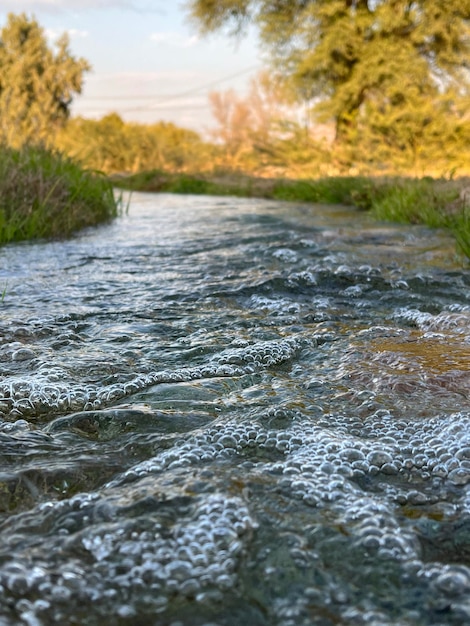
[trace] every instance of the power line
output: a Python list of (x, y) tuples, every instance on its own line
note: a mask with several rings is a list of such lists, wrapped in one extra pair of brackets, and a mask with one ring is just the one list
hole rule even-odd
[[(151, 109), (144, 109), (138, 108), (132, 109), (128, 109), (117, 111), (118, 113), (123, 112), (127, 112), (140, 111), (152, 113), (152, 112), (174, 110), (200, 110), (209, 108), (209, 104), (200, 104), (198, 105), (183, 105), (155, 107)], [(93, 111), (100, 110), (108, 110), (108, 107), (92, 106), (88, 106), (80, 107), (76, 105), (77, 112)]]
[(156, 105), (163, 102), (167, 102), (189, 96), (198, 93), (203, 90), (220, 84), (227, 81), (249, 73), (256, 69), (260, 69), (260, 65), (254, 65), (241, 71), (207, 83), (198, 86), (185, 91), (174, 94), (155, 96), (146, 95), (142, 96), (118, 96), (114, 97), (108, 96), (101, 97), (97, 96), (86, 98), (88, 100), (96, 100), (94, 101), (107, 100), (146, 100), (150, 99), (154, 101), (151, 105), (147, 105), (140, 107), (135, 107), (121, 110), (122, 113), (149, 110), (160, 108)]
[[(217, 85), (237, 77), (245, 75), (260, 66), (256, 65), (236, 73), (191, 89), (171, 96), (163, 96), (157, 99), (156, 104), (163, 102), (166, 102), (185, 97), (200, 92), (200, 91)], [(145, 106), (126, 110), (122, 110), (123, 113), (141, 110), (150, 110), (157, 107), (152, 106), (154, 105)]]

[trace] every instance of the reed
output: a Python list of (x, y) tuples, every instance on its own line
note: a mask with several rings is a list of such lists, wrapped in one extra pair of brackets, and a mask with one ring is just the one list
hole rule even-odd
[(115, 197), (111, 182), (101, 174), (85, 170), (68, 158), (56, 152), (52, 152), (40, 147), (25, 146), (20, 151), (5, 147), (0, 148), (0, 243), (41, 238), (66, 238), (82, 228), (96, 225), (114, 218), (119, 212), (119, 202)]

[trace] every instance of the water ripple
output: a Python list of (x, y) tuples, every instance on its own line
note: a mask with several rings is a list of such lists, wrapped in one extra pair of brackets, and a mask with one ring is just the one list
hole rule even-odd
[(303, 626), (335, 624), (458, 625), (469, 622), (470, 558), (470, 285), (468, 271), (459, 266), (447, 235), (419, 227), (383, 226), (371, 223), (366, 214), (342, 207), (316, 207), (251, 200), (135, 194), (130, 214), (103, 228), (87, 230), (71, 241), (4, 246), (0, 251), (0, 280), (8, 284), (0, 315), (0, 622), (6, 626), (137, 624)]

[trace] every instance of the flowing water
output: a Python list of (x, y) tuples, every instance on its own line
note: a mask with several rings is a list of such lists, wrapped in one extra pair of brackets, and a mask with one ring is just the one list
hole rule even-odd
[(461, 625), (470, 621), (470, 274), (454, 257), (448, 237), (425, 228), (380, 225), (353, 209), (234, 199), (135, 194), (128, 215), (67, 242), (10, 245), (0, 249), (0, 289), (6, 288), (0, 311), (0, 625), (150, 625), (197, 626)]

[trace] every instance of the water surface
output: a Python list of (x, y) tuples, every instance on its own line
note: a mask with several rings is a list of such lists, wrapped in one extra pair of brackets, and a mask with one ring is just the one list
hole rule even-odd
[(470, 274), (454, 256), (448, 236), (422, 227), (380, 225), (353, 209), (234, 199), (134, 194), (128, 216), (64, 242), (10, 245), (0, 249), (0, 287), (7, 290), (0, 312), (0, 625), (37, 624), (215, 626), (444, 625), (470, 623)]

